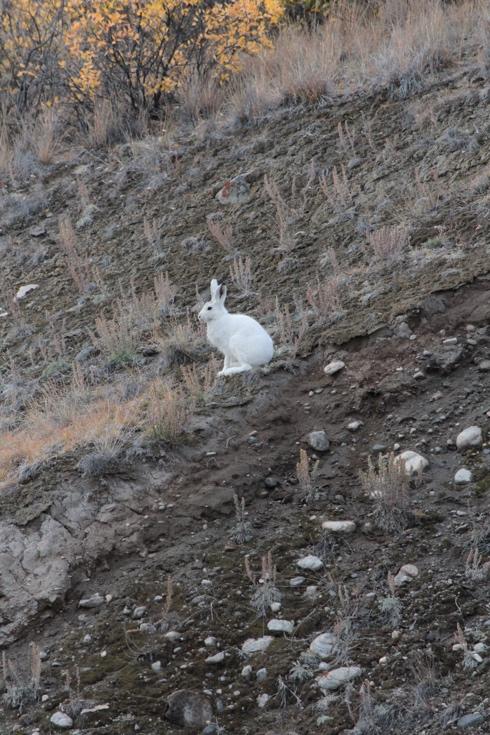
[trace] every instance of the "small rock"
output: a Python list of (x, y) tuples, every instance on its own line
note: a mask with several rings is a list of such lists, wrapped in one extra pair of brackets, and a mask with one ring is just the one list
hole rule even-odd
[(399, 459), (404, 463), (406, 475), (420, 474), (430, 465), (427, 459), (418, 453), (411, 450), (406, 450), (399, 455)]
[(336, 638), (334, 634), (327, 632), (316, 636), (309, 646), (309, 650), (321, 659), (329, 658), (333, 654), (336, 643)]
[(328, 375), (333, 376), (344, 368), (345, 368), (345, 364), (342, 360), (337, 360), (331, 362), (324, 367), (324, 373)]
[(216, 646), (217, 640), (216, 642), (216, 638), (212, 636), (208, 636), (204, 641), (204, 645), (207, 647), (212, 647)]
[(394, 332), (395, 336), (401, 339), (410, 339), (411, 335), (412, 335), (412, 331), (406, 322), (402, 321), (395, 327)]
[(484, 722), (486, 718), (483, 714), (477, 712), (473, 713), (467, 714), (458, 719), (457, 726), (462, 729), (470, 727), (474, 727)]
[(275, 633), (279, 633), (292, 634), (294, 630), (294, 624), (292, 621), (280, 619), (273, 619), (268, 622), (267, 627), (269, 631)]
[(330, 690), (335, 690), (343, 686), (354, 679), (359, 677), (362, 673), (362, 669), (357, 666), (345, 666), (329, 671), (327, 674), (317, 677), (317, 683), (321, 689)]
[(168, 697), (165, 716), (169, 721), (181, 727), (192, 729), (201, 728), (205, 727), (213, 717), (213, 712), (211, 703), (208, 698), (198, 692), (183, 689), (173, 693)]
[(40, 287), (36, 284), (29, 284), (19, 288), (15, 296), (15, 300), (19, 301), (20, 300), (24, 299), (28, 294), (34, 290), (38, 289)]
[(242, 652), (247, 655), (251, 655), (256, 653), (263, 652), (269, 647), (273, 640), (273, 636), (265, 636), (255, 639), (251, 638), (246, 640), (242, 645)]
[(252, 199), (252, 194), (250, 186), (244, 176), (240, 175), (226, 181), (223, 186), (217, 194), (216, 199), (222, 204), (243, 204), (248, 202)]
[(262, 709), (266, 706), (270, 699), (270, 695), (266, 694), (268, 693), (262, 693), (264, 694), (260, 694), (257, 698), (257, 703), (258, 707)]
[(292, 588), (300, 587), (305, 582), (305, 578), (301, 576), (296, 576), (298, 577), (291, 578), (289, 583)]
[(277, 613), (281, 608), (282, 607), (280, 602), (276, 601), (271, 603), (270, 608), (272, 612)]
[(139, 619), (143, 617), (146, 611), (146, 606), (139, 606), (134, 609), (132, 615), (133, 619)]
[(211, 723), (205, 727), (202, 731), (201, 735), (218, 735), (219, 732), (218, 725), (214, 723)]
[(84, 644), (88, 644), (92, 642), (92, 636), (89, 634), (87, 634), (83, 637), (82, 642)]
[(312, 555), (307, 555), (296, 562), (298, 567), (304, 570), (316, 571), (320, 570), (323, 566), (323, 562), (319, 557)]
[(60, 711), (56, 711), (50, 718), (50, 722), (56, 727), (62, 729), (69, 729), (73, 726), (73, 722), (72, 718), (65, 713)]
[(30, 228), (29, 232), (32, 237), (37, 238), (41, 237), (46, 234), (46, 229), (44, 225), (38, 225)]
[(225, 659), (225, 652), (221, 651), (207, 658), (206, 659), (206, 663), (213, 664), (218, 664), (222, 663)]
[(241, 671), (241, 676), (245, 678), (247, 678), (251, 676), (252, 672), (252, 666), (248, 665), (247, 665), (243, 667)]
[(105, 601), (103, 596), (98, 593), (96, 593), (88, 598), (84, 598), (79, 601), (79, 607), (88, 609), (95, 608), (99, 607), (104, 604)]
[(307, 436), (307, 441), (310, 446), (316, 451), (323, 452), (329, 450), (330, 443), (325, 431), (320, 430), (311, 432)]
[(265, 478), (264, 483), (265, 487), (269, 489), (275, 489), (280, 483), (279, 479), (277, 477), (273, 476), (269, 476)]
[(470, 426), (458, 434), (456, 439), (456, 443), (457, 449), (462, 450), (471, 447), (476, 447), (481, 446), (482, 442), (482, 430), (477, 426)]
[(159, 673), (161, 670), (162, 666), (160, 661), (156, 661), (151, 664), (151, 666), (152, 670), (156, 673)]
[(455, 473), (454, 480), (455, 484), (464, 484), (471, 483), (473, 478), (471, 471), (465, 468), (461, 468)]
[(256, 673), (256, 678), (258, 682), (264, 682), (267, 677), (267, 668), (263, 668), (259, 669)]
[(486, 372), (490, 371), (490, 360), (482, 360), (478, 365), (478, 370), (482, 372)]
[(359, 420), (352, 420), (354, 421), (349, 422), (347, 426), (348, 430), (354, 432), (358, 430), (363, 424), (363, 422)]
[(324, 521), (322, 524), (322, 529), (329, 531), (333, 533), (351, 533), (355, 530), (356, 526), (355, 522), (351, 521)]
[(396, 586), (400, 586), (406, 583), (411, 581), (418, 576), (419, 572), (418, 568), (412, 564), (407, 564), (402, 566), (397, 574), (394, 578), (394, 582)]

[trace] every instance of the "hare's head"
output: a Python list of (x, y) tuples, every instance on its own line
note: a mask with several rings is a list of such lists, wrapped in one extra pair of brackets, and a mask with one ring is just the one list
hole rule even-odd
[(209, 322), (220, 318), (227, 313), (227, 311), (224, 305), (227, 293), (226, 286), (218, 284), (217, 280), (213, 279), (210, 286), (211, 296), (211, 300), (205, 304), (199, 313), (198, 318), (202, 321)]

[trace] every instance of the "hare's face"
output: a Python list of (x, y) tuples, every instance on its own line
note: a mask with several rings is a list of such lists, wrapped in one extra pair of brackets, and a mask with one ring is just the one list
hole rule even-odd
[(209, 322), (213, 321), (223, 316), (225, 312), (223, 305), (219, 302), (209, 301), (203, 307), (199, 313), (198, 317), (200, 321)]

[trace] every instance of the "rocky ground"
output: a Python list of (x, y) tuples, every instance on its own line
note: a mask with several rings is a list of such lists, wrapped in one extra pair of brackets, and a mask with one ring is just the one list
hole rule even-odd
[[(64, 386), (73, 360), (100, 385), (112, 385), (128, 366), (109, 364), (91, 340), (96, 315), (112, 310), (117, 298), (149, 287), (156, 272), (166, 272), (177, 287), (176, 315), (183, 319), (213, 275), (225, 277), (236, 253), (251, 258), (254, 293), (230, 303), (260, 316), (274, 333), (279, 353), (267, 371), (215, 381), (177, 443), (132, 441), (103, 472), (83, 472), (86, 447), (54, 452), (5, 476), (0, 497), (0, 641), (3, 651), (4, 710), (0, 733), (49, 733), (64, 729), (85, 734), (181, 733), (299, 734), (488, 732), (490, 643), (488, 491), (490, 487), (489, 164), (488, 86), (469, 58), (457, 70), (438, 76), (409, 101), (380, 96), (283, 109), (237, 131), (215, 128), (192, 140), (152, 140), (100, 154), (83, 151), (46, 169), (33, 169), (29, 183), (7, 182), (0, 203), (3, 257), (0, 266), (6, 316), (1, 319), (3, 422), (5, 431), (21, 427), (24, 408), (53, 378)], [(409, 478), (393, 466), (397, 498), (380, 512), (379, 487), (361, 475), (378, 456), (411, 450), (422, 470)], [(59, 238), (59, 214), (70, 213), (92, 285), (78, 295)], [(131, 377), (175, 370), (149, 334), (142, 335)], [(376, 258), (368, 244), (372, 231), (402, 226), (407, 248), (394, 260)], [(285, 338), (277, 324), (276, 298), (309, 323), (301, 339)], [(339, 280), (338, 299), (323, 310), (306, 292), (333, 275)], [(216, 211), (232, 229), (225, 246), (215, 243), (205, 222)], [(37, 286), (12, 310), (10, 296), (29, 283)], [(200, 352), (185, 359), (206, 361)]]

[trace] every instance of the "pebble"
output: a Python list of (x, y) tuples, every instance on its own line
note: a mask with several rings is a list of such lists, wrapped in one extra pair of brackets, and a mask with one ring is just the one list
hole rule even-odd
[(332, 361), (324, 367), (324, 373), (331, 376), (337, 373), (345, 368), (345, 363), (340, 360)]
[(217, 642), (215, 637), (211, 636), (208, 636), (204, 641), (204, 645), (207, 647), (213, 647), (215, 646)]
[(349, 422), (347, 426), (348, 430), (352, 431), (353, 432), (357, 431), (359, 428), (363, 426), (363, 422), (359, 420), (354, 420), (350, 422)]
[(406, 475), (420, 474), (430, 465), (427, 459), (418, 453), (411, 450), (406, 450), (399, 455), (399, 459), (404, 462), (405, 468)]
[(15, 296), (15, 300), (19, 301), (20, 300), (24, 299), (30, 292), (39, 288), (38, 284), (27, 284), (29, 285), (22, 286), (19, 288)]
[(354, 679), (359, 677), (362, 673), (362, 669), (357, 666), (345, 666), (329, 671), (327, 674), (317, 677), (317, 682), (320, 688), (332, 691), (341, 687)]
[(482, 714), (477, 712), (465, 715), (458, 719), (457, 724), (459, 728), (475, 727), (485, 721), (485, 716)]
[(208, 698), (199, 692), (183, 689), (175, 692), (170, 695), (167, 700), (167, 707), (165, 713), (165, 717), (171, 722), (181, 727), (190, 729), (203, 728), (209, 723), (213, 716), (213, 710), (210, 702)]
[(259, 669), (256, 673), (256, 677), (257, 681), (261, 682), (265, 680), (267, 677), (267, 668), (263, 668)]
[(248, 665), (247, 665), (242, 668), (241, 675), (242, 677), (247, 678), (252, 674), (252, 666)]
[(318, 595), (318, 586), (316, 585), (309, 585), (306, 589), (304, 595), (306, 598), (313, 601), (317, 599)]
[(83, 637), (82, 642), (84, 644), (88, 644), (92, 642), (92, 636), (89, 634), (87, 634)]
[(270, 608), (272, 612), (277, 613), (282, 608), (281, 603), (276, 601), (271, 603)]
[(82, 608), (90, 609), (99, 607), (104, 604), (105, 600), (99, 593), (97, 593), (87, 598), (82, 598), (79, 602), (79, 607)]
[(323, 566), (322, 560), (318, 557), (313, 555), (307, 555), (297, 561), (297, 566), (304, 570), (316, 571), (320, 570)]
[(279, 633), (292, 634), (294, 630), (294, 622), (292, 621), (281, 619), (273, 619), (268, 622), (267, 627), (269, 631), (275, 633)]
[(305, 581), (305, 577), (299, 576), (292, 578), (289, 583), (292, 588), (300, 587)]
[(418, 568), (412, 564), (406, 564), (401, 567), (399, 571), (394, 578), (394, 582), (396, 586), (400, 586), (406, 583), (411, 581), (418, 576), (419, 572)]
[(161, 670), (162, 666), (160, 661), (156, 661), (151, 664), (151, 666), (152, 670), (156, 673), (159, 673)]
[(323, 452), (329, 450), (330, 443), (325, 431), (321, 430), (310, 432), (307, 436), (307, 441), (310, 447), (316, 451)]
[(355, 521), (324, 521), (322, 524), (322, 528), (333, 533), (351, 533), (355, 530), (356, 526)]
[(309, 650), (320, 658), (325, 659), (329, 657), (333, 654), (336, 642), (336, 638), (334, 634), (326, 632), (315, 637), (309, 646)]
[(260, 694), (257, 698), (257, 701), (258, 707), (262, 709), (266, 706), (270, 699), (270, 695), (266, 694), (268, 693), (262, 693), (264, 694)]
[(250, 201), (252, 197), (252, 192), (249, 184), (243, 175), (239, 175), (226, 181), (221, 189), (216, 195), (216, 199), (222, 204), (244, 204)]
[(139, 619), (143, 617), (146, 611), (146, 606), (140, 606), (135, 608), (132, 615), (133, 619)]
[(457, 449), (461, 450), (470, 447), (474, 447), (481, 446), (482, 442), (482, 430), (477, 426), (470, 426), (459, 433), (456, 439), (456, 445)]
[(206, 658), (206, 663), (211, 664), (219, 664), (223, 662), (225, 658), (225, 653), (222, 651), (219, 652)]
[(56, 711), (50, 718), (51, 724), (58, 728), (63, 729), (69, 729), (73, 726), (73, 722), (72, 718), (65, 713), (60, 711)]
[(251, 655), (256, 653), (263, 652), (269, 647), (273, 640), (273, 636), (265, 636), (255, 639), (251, 638), (246, 640), (242, 645), (242, 652), (247, 655)]
[(454, 480), (455, 484), (466, 484), (472, 482), (473, 477), (471, 471), (465, 468), (461, 468), (455, 473)]

